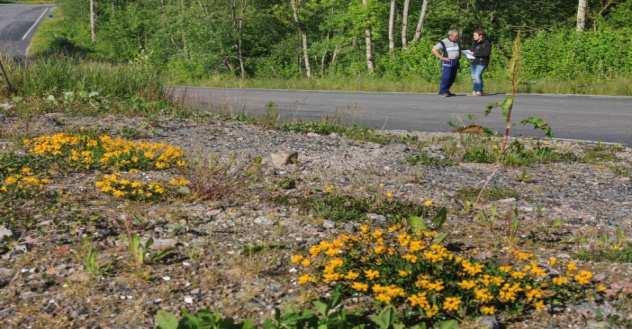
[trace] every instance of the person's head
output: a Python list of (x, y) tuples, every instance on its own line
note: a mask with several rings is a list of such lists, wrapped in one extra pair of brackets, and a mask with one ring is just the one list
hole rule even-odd
[(484, 40), (485, 36), (485, 32), (482, 28), (478, 28), (474, 30), (473, 35), (473, 39), (478, 42)]
[(453, 29), (448, 32), (448, 39), (453, 42), (454, 42), (458, 41), (459, 37), (459, 32), (456, 30)]

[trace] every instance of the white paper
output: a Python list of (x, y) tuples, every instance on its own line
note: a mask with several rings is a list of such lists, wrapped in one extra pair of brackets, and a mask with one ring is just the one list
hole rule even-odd
[(462, 52), (463, 54), (466, 58), (471, 60), (475, 59), (475, 57), (472, 51), (468, 50), (463, 50)]

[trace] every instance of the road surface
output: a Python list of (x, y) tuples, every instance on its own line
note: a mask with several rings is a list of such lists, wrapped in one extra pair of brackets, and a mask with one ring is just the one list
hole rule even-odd
[[(171, 92), (174, 98), (201, 109), (218, 109), (236, 112), (244, 111), (251, 114), (264, 113), (266, 104), (273, 102), (284, 118), (313, 119), (336, 116), (345, 118), (349, 122), (356, 123), (370, 127), (396, 130), (443, 131), (451, 131), (448, 121), (457, 121), (466, 119), (469, 114), (477, 115), (479, 124), (500, 130), (504, 127), (500, 113), (496, 112), (485, 118), (483, 113), (488, 103), (502, 100), (505, 95), (498, 95), (482, 97), (462, 96), (450, 98), (443, 98), (436, 95), (407, 93), (342, 92), (324, 91), (299, 91), (252, 89), (232, 89), (185, 87), (174, 87)], [(518, 95), (514, 110), (514, 122), (518, 123), (523, 119), (530, 116), (538, 116), (549, 122), (553, 129), (555, 137), (607, 142), (622, 143), (632, 146), (632, 97), (537, 95)], [(516, 124), (515, 134), (519, 135), (532, 136), (539, 136), (543, 134)]]
[(0, 4), (0, 53), (16, 57), (22, 57), (26, 56), (29, 45), (36, 28), (51, 10), (52, 5), (27, 5), (5, 4)]

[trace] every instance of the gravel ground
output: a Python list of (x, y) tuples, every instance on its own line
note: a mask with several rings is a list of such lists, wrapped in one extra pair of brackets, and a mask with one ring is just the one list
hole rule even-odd
[[(444, 167), (410, 165), (405, 160), (416, 151), (411, 145), (396, 144), (381, 145), (350, 140), (339, 136), (288, 133), (230, 121), (212, 120), (203, 122), (150, 120), (139, 118), (104, 117), (98, 119), (50, 114), (35, 119), (27, 125), (21, 120), (3, 117), (1, 121), (0, 150), (14, 148), (12, 136), (24, 133), (37, 134), (63, 130), (92, 129), (174, 144), (185, 149), (190, 158), (213, 159), (214, 165), (226, 167), (226, 182), (233, 174), (243, 171), (260, 157), (263, 162), (254, 178), (230, 186), (221, 198), (209, 201), (190, 198), (153, 204), (117, 202), (99, 195), (92, 186), (96, 173), (79, 173), (56, 178), (50, 188), (63, 191), (61, 201), (49, 210), (38, 204), (31, 204), (38, 223), (28, 229), (14, 229), (0, 258), (0, 321), (12, 328), (150, 328), (157, 309), (167, 310), (210, 308), (232, 316), (262, 318), (270, 315), (274, 308), (304, 303), (313, 293), (298, 289), (294, 282), (288, 258), (292, 253), (343, 230), (353, 231), (358, 223), (339, 223), (302, 213), (297, 209), (273, 203), (269, 195), (300, 195), (331, 185), (341, 193), (367, 197), (377, 190), (392, 191), (396, 199), (417, 202), (430, 199), (451, 211), (445, 231), (450, 232), (450, 241), (461, 243), (476, 257), (488, 257), (490, 248), (495, 247), (505, 233), (501, 222), (490, 228), (465, 210), (458, 196), (463, 189), (480, 186), (494, 169), (495, 165), (467, 163)], [(518, 243), (542, 256), (574, 257), (578, 249), (594, 247), (600, 236), (611, 235), (618, 229), (629, 239), (632, 235), (632, 183), (629, 175), (615, 174), (611, 166), (632, 167), (632, 149), (623, 148), (615, 154), (617, 160), (606, 163), (558, 163), (499, 171), (491, 185), (516, 192), (517, 196), (491, 202), (485, 206), (501, 213), (517, 208), (520, 225)], [(632, 321), (631, 297), (623, 292), (618, 298), (599, 304), (585, 303), (551, 314), (530, 316), (502, 324), (510, 328), (607, 328), (602, 315), (611, 315)], [(156, 252), (171, 247), (177, 252), (141, 269), (129, 268), (123, 222), (132, 222), (133, 227), (144, 239), (153, 238)], [(591, 266), (604, 275), (605, 281), (632, 294), (632, 263), (593, 262)], [(94, 278), (84, 272), (81, 255), (81, 240), (90, 237), (103, 264), (110, 264), (110, 273), (100, 278)], [(298, 160), (296, 164), (276, 165), (271, 157), (281, 152), (297, 152)], [(555, 147), (581, 153), (585, 146), (566, 142), (555, 142)], [(436, 141), (438, 137), (455, 137), (450, 134), (416, 133), (420, 141)], [(278, 182), (285, 178), (296, 180), (298, 186), (288, 190), (278, 189)], [(525, 171), (529, 174), (529, 182), (517, 178)], [(369, 216), (379, 223), (380, 216)]]

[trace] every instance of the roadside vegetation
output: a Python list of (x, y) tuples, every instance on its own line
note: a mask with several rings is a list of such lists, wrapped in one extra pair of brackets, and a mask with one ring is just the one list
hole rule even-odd
[[(396, 9), (392, 14), (387, 3), (372, 2), (366, 5), (344, 1), (315, 2), (267, 1), (234, 2), (228, 5), (213, 1), (125, 1), (96, 6), (94, 27), (90, 25), (89, 1), (60, 0), (53, 19), (43, 24), (36, 36), (30, 51), (32, 55), (58, 53), (118, 63), (135, 62), (150, 66), (172, 84), (193, 84), (205, 86), (429, 92), (435, 92), (439, 72), (438, 63), (428, 50), (453, 26), (463, 31), (463, 47), (469, 46), (471, 31), (480, 25), (487, 29), (494, 46), (492, 63), (486, 74), (487, 89), (493, 92), (506, 92), (512, 85), (504, 69), (512, 54), (511, 43), (519, 29), (524, 37), (524, 77), (517, 92), (632, 95), (632, 58), (628, 50), (632, 45), (630, 23), (632, 4), (628, 1), (591, 2), (586, 14), (588, 18), (583, 32), (576, 32), (577, 1), (466, 2), (441, 1), (391, 1)], [(470, 91), (469, 64), (464, 59), (456, 90)], [(428, 4), (425, 13), (420, 19), (422, 2)], [(370, 45), (371, 58), (366, 58), (366, 45)], [(392, 15), (393, 23), (390, 35), (388, 21)], [(409, 4), (408, 13), (403, 13), (404, 2)], [(372, 38), (365, 39), (365, 31), (370, 31)], [(306, 37), (305, 46), (297, 35)]]

